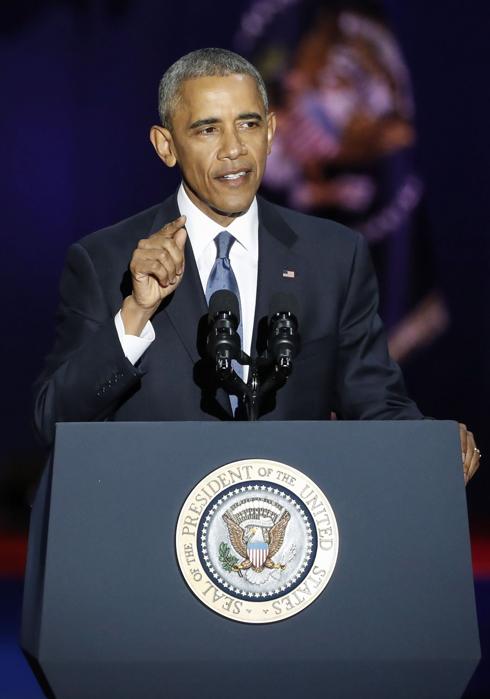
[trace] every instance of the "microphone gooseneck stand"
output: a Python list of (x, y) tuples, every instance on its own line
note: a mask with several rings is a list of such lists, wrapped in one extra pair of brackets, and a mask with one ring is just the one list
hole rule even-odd
[[(240, 357), (236, 359), (242, 366), (249, 365), (249, 375), (247, 384), (240, 378), (231, 366), (231, 361), (223, 361), (216, 357), (216, 370), (219, 380), (229, 393), (237, 395), (240, 402), (245, 408), (246, 420), (251, 421), (256, 421), (259, 415), (261, 403), (267, 394), (284, 386), (292, 369), (292, 362), (289, 366), (276, 364), (271, 360), (264, 357), (253, 359), (241, 351)], [(259, 368), (270, 366), (273, 371), (264, 381), (260, 381)]]
[[(294, 299), (288, 295), (276, 294), (271, 304), (267, 350), (263, 355), (257, 358), (252, 358), (240, 349), (240, 338), (237, 331), (239, 314), (237, 297), (229, 291), (219, 291), (214, 293), (210, 303), (210, 330), (208, 336), (208, 353), (215, 361), (216, 374), (220, 382), (230, 394), (236, 395), (248, 421), (256, 421), (259, 417), (261, 405), (265, 396), (282, 387), (286, 382), (293, 368), (293, 360), (299, 347), (298, 324), (295, 313), (278, 309), (295, 307)], [(233, 359), (243, 366), (249, 366), (249, 376), (246, 384), (237, 374), (232, 365)], [(268, 368), (269, 374), (262, 381), (261, 374)]]

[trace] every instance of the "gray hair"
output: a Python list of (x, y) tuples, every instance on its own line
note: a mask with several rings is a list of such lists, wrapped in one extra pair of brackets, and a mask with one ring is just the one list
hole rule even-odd
[(205, 48), (188, 53), (176, 61), (164, 74), (159, 85), (159, 114), (163, 127), (170, 129), (171, 125), (171, 114), (179, 100), (182, 83), (187, 80), (195, 78), (213, 76), (224, 76), (238, 74), (250, 75), (255, 81), (266, 111), (268, 110), (268, 98), (263, 78), (255, 67), (243, 57), (229, 50), (217, 48)]

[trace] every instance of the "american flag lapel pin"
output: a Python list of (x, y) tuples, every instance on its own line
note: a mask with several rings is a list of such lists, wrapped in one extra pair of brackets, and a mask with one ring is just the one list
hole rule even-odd
[(283, 269), (282, 275), (284, 278), (293, 279), (295, 278), (295, 271), (290, 269)]

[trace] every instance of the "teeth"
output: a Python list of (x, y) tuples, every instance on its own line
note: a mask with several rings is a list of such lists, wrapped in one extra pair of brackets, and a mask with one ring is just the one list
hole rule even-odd
[(223, 178), (233, 180), (245, 175), (246, 174), (245, 171), (241, 171), (241, 172), (233, 174), (224, 175)]

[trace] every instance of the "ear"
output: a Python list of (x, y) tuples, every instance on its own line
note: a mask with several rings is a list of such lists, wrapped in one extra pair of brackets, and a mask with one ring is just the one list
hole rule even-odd
[(269, 112), (267, 116), (267, 154), (269, 155), (272, 149), (272, 144), (276, 128), (276, 117), (274, 112)]
[(159, 158), (169, 167), (174, 167), (177, 161), (174, 152), (172, 136), (169, 130), (159, 125), (153, 125), (150, 130), (150, 140)]

